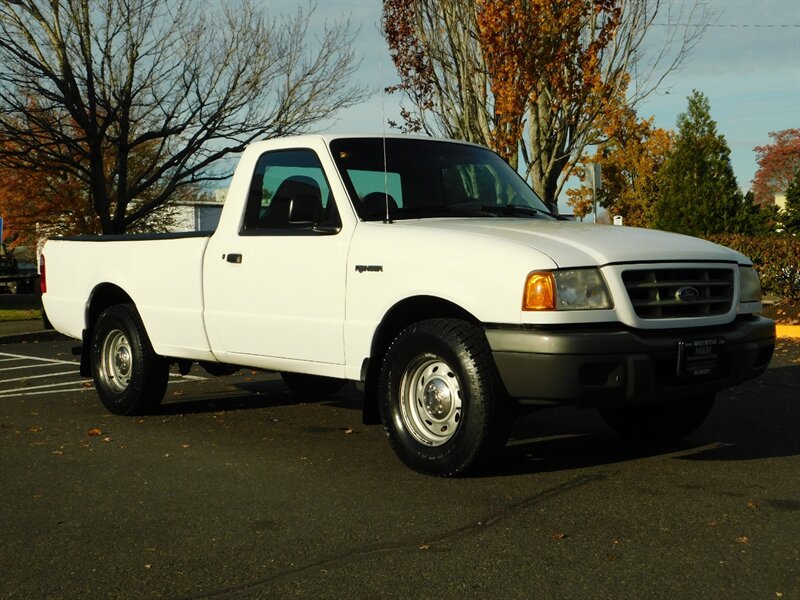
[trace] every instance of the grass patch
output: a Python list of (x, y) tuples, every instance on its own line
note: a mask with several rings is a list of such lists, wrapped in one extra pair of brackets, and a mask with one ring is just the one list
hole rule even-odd
[(0, 309), (0, 322), (15, 321), (38, 320), (42, 318), (41, 310), (37, 309)]

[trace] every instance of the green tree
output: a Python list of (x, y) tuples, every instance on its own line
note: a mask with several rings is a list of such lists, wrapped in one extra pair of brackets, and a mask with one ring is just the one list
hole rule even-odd
[(659, 193), (655, 213), (655, 224), (658, 228), (693, 235), (706, 235), (718, 233), (748, 233), (752, 227), (752, 214), (747, 205), (747, 201), (738, 187), (730, 161), (730, 150), (723, 135), (718, 133), (716, 123), (710, 116), (710, 103), (705, 95), (695, 90), (688, 100), (688, 109), (678, 117), (677, 124), (678, 130), (673, 147), (659, 173)]
[(783, 219), (780, 214), (778, 207), (774, 204), (759, 204), (756, 200), (756, 196), (752, 191), (748, 191), (745, 197), (745, 202), (749, 215), (749, 232), (757, 236), (773, 234), (778, 230), (783, 228)]
[(788, 187), (786, 191), (786, 205), (783, 217), (784, 224), (787, 232), (795, 234), (800, 233), (800, 169), (798, 169)]

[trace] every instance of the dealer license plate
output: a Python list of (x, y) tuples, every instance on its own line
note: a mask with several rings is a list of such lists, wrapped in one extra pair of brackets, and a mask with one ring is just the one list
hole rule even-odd
[(721, 364), (721, 358), (726, 338), (718, 337), (693, 340), (684, 340), (679, 342), (677, 374), (684, 377), (699, 377), (713, 375), (719, 368)]

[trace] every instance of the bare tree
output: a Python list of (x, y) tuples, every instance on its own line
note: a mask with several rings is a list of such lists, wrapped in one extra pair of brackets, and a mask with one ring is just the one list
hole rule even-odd
[(312, 42), (309, 38), (310, 13), (300, 9), (292, 16), (270, 17), (248, 0), (223, 4), (221, 9), (207, 13), (208, 4), (189, 0), (0, 0), (0, 158), (13, 168), (35, 170), (43, 164), (83, 181), (105, 234), (123, 232), (165, 203), (176, 190), (225, 177), (215, 165), (253, 140), (307, 131), (311, 125), (363, 100), (365, 91), (347, 82), (358, 66), (351, 49), (354, 34), (347, 19), (328, 25)]
[[(655, 91), (667, 76), (682, 65), (714, 17), (707, 0), (688, 3), (665, 0), (575, 0), (566, 4), (539, 0), (384, 0), (383, 27), (401, 82), (389, 90), (401, 92), (413, 107), (402, 112), (406, 129), (459, 138), (492, 146), (516, 166), (519, 160), (536, 193), (553, 204), (587, 145), (602, 141), (601, 120), (608, 124), (611, 110), (635, 106)], [(516, 96), (506, 103), (511, 92)]]

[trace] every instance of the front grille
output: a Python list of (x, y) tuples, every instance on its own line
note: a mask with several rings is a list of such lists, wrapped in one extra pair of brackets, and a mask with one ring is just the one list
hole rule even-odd
[(655, 268), (643, 270), (627, 270), (622, 273), (622, 278), (637, 316), (648, 319), (659, 319), (706, 316), (724, 314), (730, 310), (734, 295), (734, 273), (732, 269), (718, 268)]

